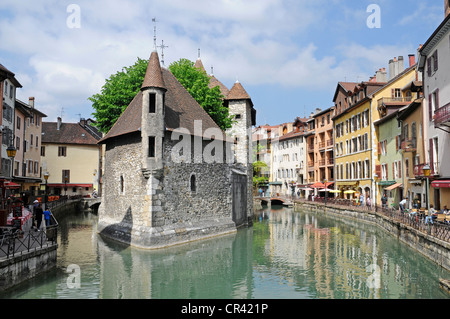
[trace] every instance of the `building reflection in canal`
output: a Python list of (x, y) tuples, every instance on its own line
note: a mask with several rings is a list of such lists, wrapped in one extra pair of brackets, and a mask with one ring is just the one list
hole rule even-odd
[[(446, 298), (450, 297), (439, 287), (439, 278), (450, 278), (450, 274), (437, 265), (377, 227), (351, 220), (325, 217), (320, 213), (306, 212), (294, 212), (292, 208), (274, 207), (261, 211), (265, 217), (256, 218), (253, 227), (241, 229), (237, 233), (159, 250), (151, 251), (124, 246), (99, 236), (96, 231), (96, 216), (89, 214), (77, 214), (61, 220), (58, 254), (58, 266), (56, 270), (16, 288), (0, 297), (7, 298), (103, 298), (108, 299), (131, 298), (178, 298), (182, 299), (211, 298), (309, 298), (340, 299), (381, 298), (386, 299), (409, 298)], [(80, 288), (68, 288), (68, 281), (71, 275), (67, 270), (70, 265), (78, 265), (81, 273)]]

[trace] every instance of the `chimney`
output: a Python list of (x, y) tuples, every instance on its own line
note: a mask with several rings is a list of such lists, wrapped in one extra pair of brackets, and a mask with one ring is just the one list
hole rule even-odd
[(386, 82), (388, 81), (387, 76), (387, 74), (384, 67), (383, 69), (380, 68), (376, 73), (376, 82)]
[(83, 127), (87, 126), (86, 125), (86, 120), (84, 118), (80, 118), (80, 125)]
[(415, 65), (415, 56), (414, 54), (410, 54), (408, 55), (409, 59), (409, 67), (413, 67), (411, 66)]
[(393, 76), (395, 71), (394, 70), (394, 60), (390, 59), (392, 60), (389, 60), (389, 76), (388, 80), (390, 80), (395, 76)]
[(444, 0), (445, 4), (445, 17), (447, 17), (450, 13), (450, 2), (448, 0)]
[(60, 130), (61, 124), (62, 124), (61, 121), (62, 120), (61, 117), (58, 117), (57, 120), (57, 130)]
[(405, 70), (404, 65), (404, 58), (403, 56), (399, 56), (398, 59), (398, 71), (397, 75), (404, 71)]
[(33, 97), (29, 97), (29, 104), (31, 108), (35, 108), (34, 107), (35, 98)]

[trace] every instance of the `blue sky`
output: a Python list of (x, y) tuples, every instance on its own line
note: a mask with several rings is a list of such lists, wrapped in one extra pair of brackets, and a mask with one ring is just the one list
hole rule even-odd
[[(90, 118), (93, 111), (87, 98), (100, 91), (105, 79), (125, 66), (132, 65), (138, 57), (148, 58), (153, 47), (154, 25), (157, 29), (157, 45), (163, 40), (168, 47), (164, 51), (165, 66), (184, 57), (195, 61), (200, 47), (202, 61), (209, 74), (212, 66), (215, 76), (230, 88), (238, 79), (251, 96), (257, 112), (257, 125), (268, 124), (272, 125), (293, 121), (296, 116), (308, 116), (316, 107), (324, 109), (332, 106), (333, 95), (338, 81), (365, 81), (380, 68), (387, 68), (389, 59), (403, 55), (407, 67), (408, 55), (416, 53), (418, 46), (424, 43), (444, 18), (444, 0), (390, 0), (370, 1), (336, 0), (191, 0), (176, 0), (128, 1), (124, 0), (70, 1), (51, 0), (31, 1), (2, 0), (0, 4), (0, 63), (15, 73), (18, 80), (23, 86), (17, 93), (19, 100), (28, 101), (28, 96), (35, 96), (37, 108), (48, 115), (47, 121), (55, 121), (61, 114), (64, 122), (77, 122), (80, 117)], [(369, 28), (366, 21), (374, 12), (367, 12), (367, 6), (376, 4), (380, 10), (381, 28)], [(77, 11), (72, 9), (71, 4), (76, 4)]]

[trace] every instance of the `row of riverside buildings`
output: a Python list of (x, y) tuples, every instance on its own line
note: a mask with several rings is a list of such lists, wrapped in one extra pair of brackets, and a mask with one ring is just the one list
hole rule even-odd
[[(54, 122), (43, 122), (47, 115), (35, 108), (35, 97), (30, 97), (27, 103), (16, 98), (16, 90), (23, 87), (16, 78), (14, 73), (0, 63), (0, 99), (2, 106), (0, 110), (1, 146), (1, 169), (0, 178), (6, 189), (6, 197), (11, 195), (23, 198), (25, 204), (29, 204), (32, 199), (42, 196), (45, 192), (45, 186), (47, 182), (47, 193), (54, 195), (81, 196), (91, 195), (94, 191), (101, 192), (101, 177), (102, 153), (101, 146), (97, 144), (102, 134), (94, 127), (91, 119), (80, 119), (80, 123), (63, 123), (60, 117)], [(15, 149), (14, 157), (8, 157), (8, 149)]]
[[(266, 162), (268, 168), (261, 173), (268, 179), (268, 183), (259, 185), (268, 195), (293, 195), (305, 198), (325, 195), (324, 187), (334, 192), (327, 192), (327, 196), (347, 198), (363, 195), (365, 201), (369, 200), (379, 204), (383, 192), (388, 198), (388, 205), (398, 206), (400, 200), (407, 198), (411, 208), (413, 201), (419, 200), (421, 208), (432, 204), (437, 210), (450, 205), (450, 34), (450, 16), (449, 1), (445, 1), (445, 18), (428, 40), (420, 46), (416, 54), (410, 54), (406, 62), (402, 56), (389, 61), (388, 68), (381, 68), (366, 82), (338, 82), (332, 101), (334, 105), (324, 110), (317, 109), (307, 118), (298, 117), (292, 122), (274, 126), (262, 125), (253, 130), (253, 145), (260, 144), (255, 160)], [(424, 168), (430, 168), (428, 178)]]

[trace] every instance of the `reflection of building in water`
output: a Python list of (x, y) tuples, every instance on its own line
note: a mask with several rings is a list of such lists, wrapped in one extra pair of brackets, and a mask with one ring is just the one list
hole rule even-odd
[(305, 240), (305, 234), (301, 231), (299, 231), (298, 226), (300, 223), (300, 214), (281, 214), (275, 213), (271, 215), (271, 223), (269, 223), (270, 239), (266, 246), (266, 253), (274, 260), (282, 260), (288, 265), (305, 268), (306, 247), (304, 246)]
[(232, 298), (247, 299), (252, 297), (253, 289), (251, 261), (252, 257), (252, 241), (251, 232), (237, 232), (239, 233), (224, 236), (217, 240), (213, 239), (169, 248), (163, 250), (149, 251), (131, 248), (123, 249), (114, 242), (99, 240), (98, 248), (99, 252), (100, 274), (100, 298), (110, 299), (127, 298), (154, 298), (158, 299), (185, 298)]

